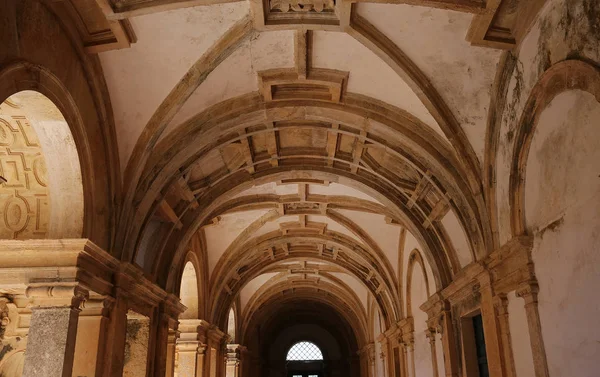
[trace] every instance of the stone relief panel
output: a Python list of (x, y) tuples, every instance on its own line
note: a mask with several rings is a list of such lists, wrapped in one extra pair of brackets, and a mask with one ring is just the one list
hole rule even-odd
[(269, 6), (271, 11), (290, 12), (312, 12), (310, 11), (319, 12), (335, 12), (335, 0), (269, 0)]
[(50, 211), (50, 205), (46, 162), (35, 131), (19, 106), (7, 100), (0, 107), (0, 175), (7, 180), (0, 188), (0, 239), (20, 239), (43, 238), (47, 236)]

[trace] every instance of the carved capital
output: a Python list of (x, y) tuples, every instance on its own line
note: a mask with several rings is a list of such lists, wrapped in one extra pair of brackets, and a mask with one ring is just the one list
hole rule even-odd
[(524, 284), (516, 290), (517, 297), (523, 298), (526, 304), (537, 304), (537, 296), (539, 291), (539, 287), (536, 281), (529, 281)]
[(89, 291), (83, 288), (76, 283), (43, 283), (41, 284), (32, 284), (28, 286), (25, 293), (30, 300), (30, 304), (33, 306), (53, 307), (58, 306), (69, 306), (75, 310), (81, 311), (82, 305), (89, 297)]

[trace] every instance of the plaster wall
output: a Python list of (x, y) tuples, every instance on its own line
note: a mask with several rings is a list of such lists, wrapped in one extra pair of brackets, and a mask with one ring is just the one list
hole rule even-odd
[(399, 251), (399, 237), (400, 227), (396, 225), (387, 224), (383, 215), (346, 210), (339, 210), (340, 213), (349, 218), (364, 230), (368, 235), (379, 247), (392, 267), (395, 274), (398, 274), (398, 265), (397, 263)]
[(121, 166), (123, 172), (139, 135), (148, 122), (154, 111), (188, 70), (216, 40), (228, 30), (234, 23), (249, 13), (249, 5), (245, 2), (213, 5), (209, 7), (195, 7), (162, 12), (131, 18), (130, 21), (139, 40), (129, 48), (101, 53), (100, 57), (111, 98), (114, 113)]
[(457, 255), (461, 267), (464, 267), (474, 261), (470, 246), (468, 242), (466, 234), (455, 213), (454, 210), (450, 210), (441, 220), (443, 226), (450, 238)]
[(569, 58), (577, 58), (593, 62), (600, 62), (600, 3), (595, 0), (548, 0), (514, 58), (506, 79), (510, 80), (503, 109), (501, 113), (501, 126), (498, 143), (496, 166), (496, 197), (498, 212), (499, 241), (501, 246), (510, 239), (509, 185), (510, 167), (516, 129), (525, 104), (534, 86), (544, 71), (554, 64)]
[(244, 212), (222, 215), (218, 224), (204, 228), (207, 247), (209, 274), (213, 271), (220, 258), (227, 249), (243, 230), (247, 228), (249, 225), (267, 212), (266, 210), (256, 210)]
[(240, 293), (240, 298), (241, 310), (245, 310), (244, 309), (254, 293), (263, 285), (270, 279), (278, 273), (266, 273), (258, 276), (253, 279), (246, 284), (242, 289)]
[(472, 46), (464, 39), (473, 16), (467, 13), (419, 6), (391, 4), (359, 3), (357, 11), (393, 41), (425, 74), (434, 84), (444, 100), (453, 111), (481, 162), (483, 155), (487, 115), (491, 88), (495, 75), (496, 68), (501, 52), (493, 49)]
[(319, 31), (314, 31), (312, 49), (313, 55), (312, 66), (316, 68), (325, 68), (350, 71), (347, 88), (348, 92), (358, 93), (375, 98), (407, 111), (441, 134), (439, 127), (429, 112), (412, 90), (396, 73), (369, 49), (346, 33)]
[(600, 315), (600, 305), (596, 299), (600, 278), (600, 255), (597, 250), (600, 243), (600, 180), (598, 174), (600, 170), (600, 139), (597, 121), (600, 117), (600, 105), (591, 94), (579, 91), (570, 91), (561, 94), (554, 99), (542, 114), (533, 139), (528, 160), (525, 191), (527, 228), (534, 236), (533, 259), (540, 288), (539, 297), (539, 307), (542, 330), (551, 377), (570, 375), (588, 377), (597, 376), (597, 361), (600, 357), (600, 330), (597, 325), (597, 320)]
[(196, 90), (173, 119), (165, 131), (165, 135), (187, 119), (207, 108), (222, 101), (258, 90), (258, 79), (257, 72), (275, 68), (294, 68), (294, 31), (288, 30), (280, 31), (256, 32), (216, 68)]
[(350, 287), (359, 298), (363, 306), (363, 312), (367, 307), (367, 300), (369, 292), (362, 282), (355, 277), (349, 274), (343, 273), (331, 273), (333, 275), (341, 280)]

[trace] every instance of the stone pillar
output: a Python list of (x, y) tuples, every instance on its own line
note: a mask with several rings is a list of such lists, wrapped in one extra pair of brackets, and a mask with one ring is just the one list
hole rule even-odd
[(441, 312), (440, 320), (443, 350), (444, 350), (444, 367), (446, 377), (458, 377), (458, 355), (454, 335), (454, 329), (452, 323), (451, 313), (448, 309)]
[(408, 366), (409, 372), (411, 377), (416, 377), (415, 361), (414, 354), (414, 336), (411, 336), (409, 340), (405, 343), (406, 347), (406, 351), (408, 359)]
[(103, 354), (104, 363), (100, 365), (103, 377), (118, 377), (123, 376), (123, 372), (125, 353), (125, 342), (127, 327), (127, 312), (128, 298), (121, 289), (117, 289), (116, 299), (110, 310), (109, 318), (107, 326), (105, 347)]
[(207, 331), (207, 342), (208, 346), (207, 351), (208, 371), (208, 375), (204, 375), (204, 377), (222, 377), (225, 371), (224, 356), (224, 352), (226, 348), (225, 342), (227, 335), (221, 331), (214, 325)]
[(26, 289), (26, 294), (32, 301), (32, 313), (25, 358), (23, 377), (71, 377), (73, 368), (80, 305), (88, 296), (88, 292), (77, 285), (64, 283), (49, 285), (31, 285)]
[(166, 353), (167, 351), (166, 358), (166, 368), (165, 377), (175, 377), (175, 373), (176, 345), (177, 338), (179, 337), (179, 331), (169, 328), (168, 333), (167, 344)]
[(82, 310), (79, 316), (75, 354), (76, 355), (73, 368), (73, 376), (84, 376), (89, 377), (100, 376), (101, 370), (100, 364), (103, 364), (102, 353), (105, 346), (105, 336), (109, 319), (109, 313), (114, 301), (111, 297), (95, 295), (90, 295), (89, 299), (84, 302), (82, 306)]
[(241, 359), (243, 350), (243, 346), (236, 344), (227, 344), (226, 363), (226, 377), (241, 377)]
[(483, 324), (489, 373), (491, 377), (504, 377), (504, 369), (503, 356), (498, 328), (499, 328), (494, 306), (494, 294), (489, 275), (486, 274), (480, 278), (480, 283), (479, 291), (481, 299), (481, 312)]
[(199, 329), (202, 325), (202, 320), (187, 319), (185, 320), (180, 320), (178, 328), (180, 332), (180, 335), (176, 342), (177, 364), (177, 368), (176, 372), (179, 377), (199, 377), (203, 376), (204, 357), (203, 356), (206, 345), (200, 339)]
[(409, 377), (408, 356), (408, 351), (407, 344), (406, 344), (400, 340), (401, 354), (401, 365), (402, 365), (401, 369), (401, 373), (402, 377)]
[(534, 369), (536, 377), (549, 377), (549, 372), (541, 328), (538, 306), (538, 302), (537, 295), (540, 290), (536, 281), (531, 281), (519, 288), (516, 293), (517, 296), (523, 298), (525, 302), (525, 307), (529, 331), (530, 340), (533, 358)]
[(126, 340), (123, 373), (123, 377), (146, 377), (148, 366), (148, 359), (150, 339), (150, 318), (130, 310), (127, 314), (127, 321)]
[(381, 360), (383, 367), (383, 376), (380, 377), (391, 377), (389, 375), (388, 354), (388, 343), (387, 339), (384, 334), (381, 334), (378, 338), (378, 340), (381, 346), (381, 351), (380, 355), (378, 355)]
[(374, 343), (370, 343), (365, 347), (367, 347), (366, 352), (367, 352), (368, 364), (368, 376), (371, 377), (377, 377), (376, 374), (376, 369), (375, 360), (376, 362), (375, 353), (375, 347)]
[(433, 373), (433, 377), (439, 377), (439, 373), (437, 359), (437, 352), (435, 343), (436, 331), (435, 329), (429, 328), (426, 332), (426, 337), (428, 338), (430, 345), (432, 361)]
[(505, 363), (505, 372), (507, 377), (516, 377), (516, 373), (512, 349), (508, 313), (508, 300), (506, 294), (500, 294), (495, 297), (495, 307), (498, 320), (501, 337), (500, 337), (502, 345), (503, 355)]

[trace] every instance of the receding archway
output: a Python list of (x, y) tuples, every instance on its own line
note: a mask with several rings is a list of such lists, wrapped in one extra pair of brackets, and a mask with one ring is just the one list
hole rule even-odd
[(181, 314), (180, 319), (197, 319), (199, 311), (198, 288), (198, 280), (196, 270), (192, 262), (190, 260), (185, 264), (181, 280), (180, 295), (180, 301), (188, 308)]

